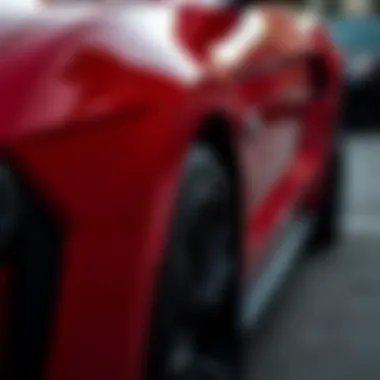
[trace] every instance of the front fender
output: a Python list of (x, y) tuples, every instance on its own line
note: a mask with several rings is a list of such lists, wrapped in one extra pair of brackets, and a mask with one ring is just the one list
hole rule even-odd
[[(0, 131), (1, 142), (8, 146), (11, 160), (26, 179), (63, 221), (62, 263), (58, 299), (54, 305), (57, 318), (53, 323), (45, 380), (110, 378), (116, 380), (140, 380), (146, 329), (155, 277), (161, 260), (181, 171), (181, 164), (204, 116), (218, 108), (228, 112), (228, 108), (235, 108), (233, 119), (237, 120), (241, 112), (226, 95), (228, 91), (210, 91), (198, 83), (201, 75), (192, 65), (180, 65), (184, 58), (174, 45), (164, 44), (162, 54), (149, 55), (150, 39), (141, 40), (141, 54), (134, 55), (135, 50), (121, 49), (133, 37), (124, 26), (133, 24), (134, 37), (149, 32), (145, 25), (138, 25), (115, 16), (112, 24), (104, 21), (87, 24), (69, 32), (65, 38), (51, 40), (33, 52), (33, 58), (14, 69), (19, 74), (18, 94), (24, 94), (10, 112), (7, 127)], [(29, 69), (32, 64), (37, 75), (33, 77)], [(135, 14), (135, 20), (142, 20), (141, 15)], [(150, 13), (149, 21), (158, 16)], [(19, 62), (13, 54), (13, 62)]]

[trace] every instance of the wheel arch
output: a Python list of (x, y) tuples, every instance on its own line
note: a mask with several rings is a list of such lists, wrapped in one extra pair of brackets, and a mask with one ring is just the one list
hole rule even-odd
[(198, 142), (204, 143), (210, 146), (216, 153), (218, 157), (223, 163), (228, 173), (229, 178), (232, 184), (232, 198), (234, 214), (234, 221), (236, 241), (235, 245), (236, 252), (237, 256), (241, 250), (242, 222), (242, 208), (240, 193), (241, 195), (241, 183), (240, 176), (237, 153), (234, 136), (232, 129), (232, 123), (227, 116), (221, 112), (216, 111), (205, 115), (200, 124), (196, 134), (195, 143)]
[[(158, 348), (157, 341), (164, 336), (161, 332), (155, 335), (162, 324), (155, 320), (163, 318), (161, 314), (161, 305), (168, 305), (167, 301), (162, 303), (162, 284), (166, 283), (170, 269), (175, 271), (172, 261), (181, 251), (175, 250), (173, 255), (172, 237), (176, 238), (176, 230), (182, 226), (184, 219), (186, 223), (187, 212), (178, 214), (178, 210), (182, 210), (183, 190), (191, 197), (193, 187), (182, 187), (183, 183), (188, 184), (187, 180), (188, 156), (192, 157), (193, 150), (208, 154), (203, 155), (216, 164), (218, 168), (223, 167), (222, 176), (227, 177), (232, 191), (230, 197), (233, 209), (233, 249), (229, 253), (233, 279), (228, 288), (226, 299), (222, 307), (221, 318), (228, 341), (235, 347), (237, 338), (235, 335), (239, 301), (239, 275), (238, 270), (240, 262), (241, 221), (240, 188), (237, 154), (231, 120), (220, 112), (212, 112), (202, 115), (195, 125), (191, 137), (188, 141), (187, 148), (182, 153), (180, 161), (187, 161), (176, 177), (169, 208), (161, 252), (156, 269), (153, 274), (151, 293), (147, 318), (148, 323), (146, 332), (145, 341), (148, 345), (142, 360), (145, 365), (144, 375), (149, 379), (155, 378), (156, 364), (153, 365), (154, 371), (150, 372), (152, 361), (157, 364)], [(198, 180), (202, 181), (202, 177), (192, 177), (192, 184), (199, 184)], [(235, 363), (235, 352), (232, 359)], [(202, 219), (204, 214), (202, 209)]]

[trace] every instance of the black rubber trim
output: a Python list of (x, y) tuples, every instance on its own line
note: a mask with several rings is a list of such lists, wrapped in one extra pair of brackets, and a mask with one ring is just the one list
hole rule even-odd
[(10, 262), (12, 269), (10, 327), (8, 333), (8, 350), (9, 357), (8, 378), (12, 380), (37, 380), (41, 379), (48, 347), (51, 326), (54, 315), (54, 309), (58, 288), (60, 269), (62, 238), (60, 225), (48, 210), (43, 201), (39, 200), (32, 191), (27, 190), (23, 182), (20, 186), (22, 195), (22, 215), (11, 251), (11, 258)]

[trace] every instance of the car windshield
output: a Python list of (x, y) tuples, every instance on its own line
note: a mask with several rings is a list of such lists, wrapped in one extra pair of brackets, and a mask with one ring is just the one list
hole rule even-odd
[(369, 18), (345, 19), (340, 19), (334, 20), (329, 23), (329, 31), (336, 44), (342, 49), (344, 55), (347, 56), (362, 52), (367, 52), (380, 57), (380, 18), (374, 17), (367, 17)]

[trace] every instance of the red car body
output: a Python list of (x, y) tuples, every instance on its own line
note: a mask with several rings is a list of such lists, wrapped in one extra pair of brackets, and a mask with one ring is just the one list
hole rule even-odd
[[(338, 56), (320, 21), (303, 19), (276, 7), (255, 7), (238, 10), (226, 7), (188, 4), (147, 4), (69, 9), (45, 9), (35, 13), (0, 16), (0, 141), (4, 160), (9, 161), (62, 224), (60, 276), (42, 379), (50, 380), (77, 380), (92, 379), (141, 380), (152, 299), (181, 173), (182, 163), (192, 142), (206, 120), (215, 115), (226, 123), (234, 150), (239, 176), (240, 200), (243, 230), (242, 274), (244, 282), (254, 274), (273, 235), (294, 216), (300, 199), (307, 197), (310, 209), (317, 204), (331, 147), (340, 87), (340, 64)], [(4, 264), (3, 294), (4, 302), (12, 279), (12, 266)], [(319, 82), (314, 82), (313, 61), (322, 63)], [(247, 38), (244, 23), (259, 28)], [(322, 96), (316, 96), (318, 88), (322, 88)], [(4, 341), (4, 354), (6, 359), (7, 347)]]

